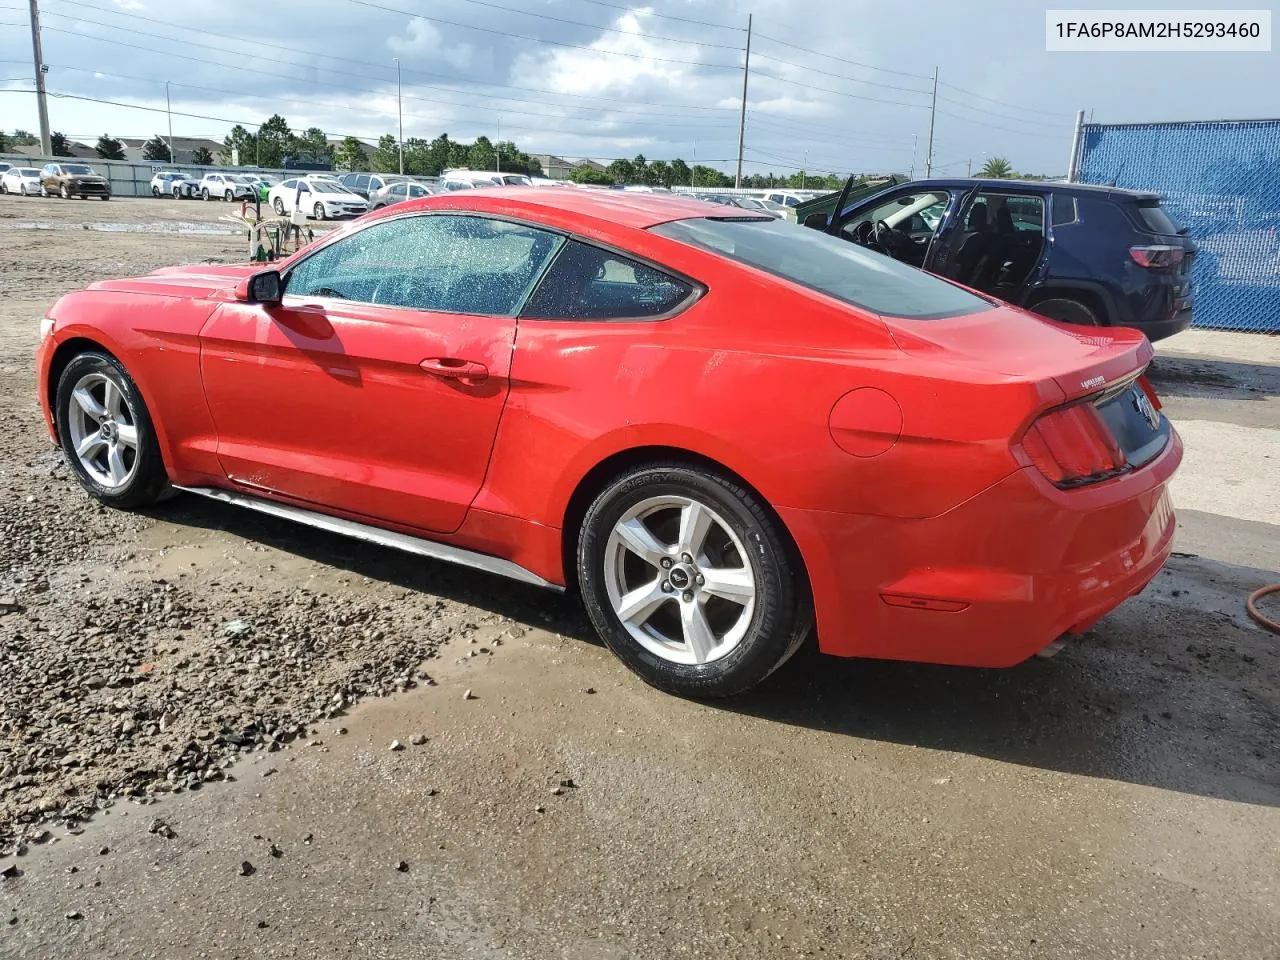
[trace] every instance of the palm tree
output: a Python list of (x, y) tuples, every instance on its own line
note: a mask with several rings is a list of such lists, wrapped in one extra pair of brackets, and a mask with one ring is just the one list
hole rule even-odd
[(987, 160), (984, 165), (978, 172), (979, 177), (991, 179), (1007, 179), (1015, 176), (1012, 166), (1007, 159), (1000, 157), (992, 157)]

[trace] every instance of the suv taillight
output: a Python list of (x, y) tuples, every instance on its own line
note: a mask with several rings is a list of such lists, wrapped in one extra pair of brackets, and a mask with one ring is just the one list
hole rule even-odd
[(1085, 401), (1052, 410), (1040, 416), (1028, 429), (1021, 441), (1021, 448), (1037, 468), (1055, 485), (1066, 488), (1107, 478), (1126, 468), (1126, 458), (1114, 436), (1092, 403)]
[(1156, 244), (1152, 245), (1140, 245), (1132, 246), (1129, 251), (1134, 262), (1145, 268), (1156, 268), (1173, 266), (1181, 262), (1185, 254), (1185, 249), (1181, 246)]

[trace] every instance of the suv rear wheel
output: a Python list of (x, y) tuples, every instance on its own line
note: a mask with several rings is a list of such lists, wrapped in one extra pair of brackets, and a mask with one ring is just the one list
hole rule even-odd
[(1061, 297), (1043, 300), (1030, 307), (1032, 311), (1047, 318), (1060, 322), (1086, 326), (1101, 326), (1101, 320), (1092, 308), (1074, 299)]
[(811, 622), (811, 614), (784, 538), (775, 521), (751, 494), (719, 473), (689, 465), (669, 463), (634, 468), (617, 478), (596, 498), (583, 519), (578, 548), (578, 580), (586, 610), (599, 635), (624, 664), (653, 686), (682, 696), (721, 697), (743, 692), (766, 678), (802, 644)]

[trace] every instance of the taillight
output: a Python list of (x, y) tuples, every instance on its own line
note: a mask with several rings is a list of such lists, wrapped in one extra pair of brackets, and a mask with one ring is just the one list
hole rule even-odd
[(1151, 245), (1137, 245), (1130, 248), (1129, 252), (1135, 263), (1145, 268), (1157, 268), (1173, 266), (1181, 262), (1185, 255), (1185, 249), (1181, 246), (1155, 244)]
[(1061, 487), (1070, 487), (1112, 476), (1125, 468), (1126, 459), (1115, 438), (1092, 403), (1082, 402), (1049, 411), (1038, 418), (1022, 437), (1021, 446), (1034, 465), (1054, 484)]

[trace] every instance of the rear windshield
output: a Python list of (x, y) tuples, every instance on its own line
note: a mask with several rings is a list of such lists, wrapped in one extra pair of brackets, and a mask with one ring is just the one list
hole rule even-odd
[(720, 220), (703, 218), (671, 222), (653, 227), (653, 232), (724, 256), (881, 315), (920, 320), (932, 320), (977, 313), (992, 308), (990, 303), (949, 283), (853, 243), (808, 227), (787, 223), (771, 217), (767, 219)]
[(1154, 233), (1166, 235), (1177, 235), (1179, 229), (1160, 205), (1158, 200), (1140, 201), (1137, 205), (1138, 220)]

